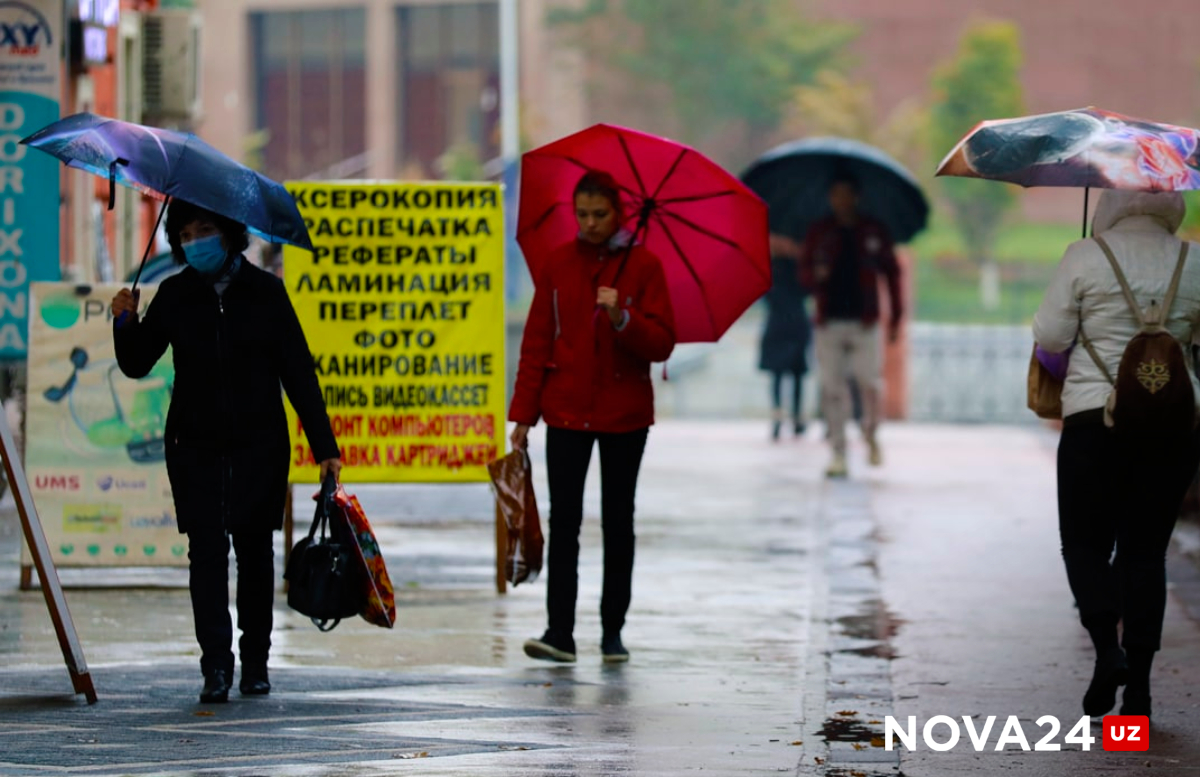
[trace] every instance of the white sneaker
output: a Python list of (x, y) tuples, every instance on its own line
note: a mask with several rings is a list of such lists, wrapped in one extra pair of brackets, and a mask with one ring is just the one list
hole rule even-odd
[(881, 448), (876, 440), (868, 440), (869, 452), (869, 464), (874, 467), (882, 466), (883, 462), (883, 458)]
[(845, 455), (839, 453), (834, 456), (826, 470), (826, 477), (833, 479), (839, 479), (848, 477), (848, 468)]

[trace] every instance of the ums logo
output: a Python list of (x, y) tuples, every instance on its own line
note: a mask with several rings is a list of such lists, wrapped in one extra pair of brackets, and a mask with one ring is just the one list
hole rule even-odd
[(44, 47), (51, 51), (54, 43), (50, 26), (46, 18), (37, 10), (23, 3), (8, 0), (0, 3), (0, 49), (13, 56), (37, 56)]

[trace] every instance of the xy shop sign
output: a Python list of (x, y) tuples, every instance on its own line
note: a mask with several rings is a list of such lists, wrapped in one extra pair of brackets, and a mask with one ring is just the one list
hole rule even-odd
[(59, 168), (50, 155), (32, 151), (18, 141), (59, 118), (61, 23), (61, 4), (44, 0), (0, 0), (0, 359), (25, 359), (28, 339), (29, 282), (60, 279), (59, 252)]

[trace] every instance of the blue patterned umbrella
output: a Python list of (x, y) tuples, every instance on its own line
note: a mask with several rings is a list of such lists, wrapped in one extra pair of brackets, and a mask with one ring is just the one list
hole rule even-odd
[(52, 155), (69, 166), (82, 169), (161, 200), (180, 199), (245, 224), (251, 232), (271, 242), (291, 244), (312, 251), (312, 246), (306, 227), (293, 198), (283, 186), (229, 158), (193, 134), (140, 125), (81, 112), (48, 125), (20, 142)]

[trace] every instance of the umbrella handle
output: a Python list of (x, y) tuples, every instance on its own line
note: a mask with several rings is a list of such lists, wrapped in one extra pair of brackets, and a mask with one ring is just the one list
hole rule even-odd
[(109, 164), (109, 183), (110, 185), (109, 192), (108, 211), (114, 210), (115, 204), (116, 178), (116, 169), (118, 165), (126, 166), (129, 164), (129, 160), (119, 157)]
[(1085, 187), (1083, 210), (1082, 235), (1082, 238), (1087, 239), (1088, 208), (1088, 206), (1090, 187)]
[[(131, 290), (135, 296), (135, 300), (138, 299), (137, 290), (138, 281), (140, 280), (140, 275), (154, 245), (158, 230), (161, 224), (171, 198), (168, 196), (164, 200), (159, 212), (158, 218), (152, 231), (141, 261), (133, 282)], [(116, 322), (118, 327), (124, 326), (129, 317), (129, 312), (122, 312), (117, 318)]]
[(656, 205), (654, 198), (647, 198), (643, 203), (639, 213), (638, 223), (623, 254), (622, 258), (612, 282), (613, 286), (616, 287), (617, 281), (620, 277), (627, 261), (639, 236), (648, 229), (649, 221)]

